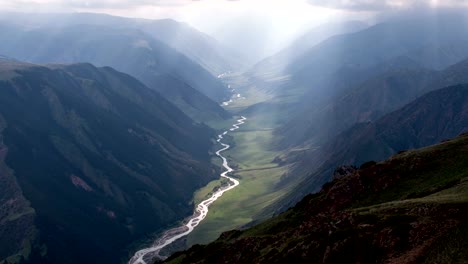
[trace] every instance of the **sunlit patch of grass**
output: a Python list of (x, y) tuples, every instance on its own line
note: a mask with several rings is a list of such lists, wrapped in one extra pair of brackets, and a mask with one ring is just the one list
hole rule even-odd
[(451, 188), (447, 189), (441, 191), (425, 197), (425, 199), (432, 200), (438, 200), (456, 202), (468, 202), (468, 178), (464, 178), (464, 179), (460, 181), (460, 184), (458, 184)]
[[(230, 144), (234, 146), (229, 150), (222, 154), (229, 159), (231, 166), (237, 170), (233, 176), (240, 179), (240, 185), (234, 189), (226, 193), (211, 206), (207, 217), (189, 236), (187, 241), (189, 245), (204, 243), (208, 243), (218, 238), (221, 233), (228, 230), (239, 228), (255, 220), (259, 220), (267, 215), (259, 215), (266, 207), (274, 202), (287, 192), (287, 186), (282, 189), (277, 189), (276, 185), (288, 168), (279, 166), (271, 161), (280, 153), (271, 149), (271, 145), (273, 140), (273, 133), (271, 129), (256, 126), (250, 119), (248, 122), (237, 131), (230, 134), (232, 137)], [(216, 182), (214, 182), (196, 193), (194, 200), (199, 200), (207, 191), (211, 191)]]
[(274, 186), (284, 172), (284, 168), (275, 168), (266, 170), (242, 172), (237, 175), (241, 177), (241, 184), (236, 188), (226, 193), (213, 204), (206, 219), (189, 235), (188, 244), (191, 245), (198, 243), (207, 243), (212, 241), (218, 237), (222, 232), (240, 227), (254, 220), (256, 215), (264, 208), (279, 198), (284, 194), (283, 191), (275, 191)]
[(268, 147), (271, 143), (272, 135), (272, 131), (249, 131), (245, 132), (241, 131), (235, 134), (236, 147), (225, 152), (225, 156), (229, 158), (233, 163), (238, 165), (240, 170), (241, 169), (262, 168), (274, 165), (272, 161), (279, 153), (268, 149)]
[(211, 182), (209, 184), (202, 188), (196, 191), (193, 198), (193, 202), (195, 206), (197, 205), (204, 200), (208, 199), (216, 190), (217, 189), (228, 184), (228, 180), (224, 178), (222, 179), (218, 179)]

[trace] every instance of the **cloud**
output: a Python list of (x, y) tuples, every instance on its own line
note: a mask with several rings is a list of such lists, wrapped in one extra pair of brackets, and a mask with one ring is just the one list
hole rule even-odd
[(116, 9), (121, 8), (125, 8), (143, 6), (156, 6), (165, 7), (182, 6), (190, 4), (194, 2), (194, 0), (130, 0), (132, 1), (126, 0), (69, 0), (67, 1), (58, 1), (65, 5), (67, 5), (84, 8), (112, 8)]
[(9, 7), (18, 9), (21, 8), (27, 8), (32, 7), (42, 9), (62, 10), (73, 9), (117, 9), (136, 8), (145, 6), (160, 7), (172, 7), (185, 6), (193, 3), (198, 0), (12, 0), (0, 0), (0, 8), (5, 7)]
[(337, 9), (355, 11), (384, 11), (402, 9), (421, 7), (423, 8), (432, 7), (468, 7), (468, 0), (308, 0), (308, 3), (315, 6), (319, 6)]
[(96, 9), (115, 9), (136, 8), (144, 6), (153, 7), (174, 7), (187, 6), (195, 3), (216, 2), (236, 2), (241, 0), (219, 0), (215, 1), (211, 0), (12, 0), (0, 0), (0, 6), (25, 6), (23, 7), (32, 6), (52, 7), (69, 8)]

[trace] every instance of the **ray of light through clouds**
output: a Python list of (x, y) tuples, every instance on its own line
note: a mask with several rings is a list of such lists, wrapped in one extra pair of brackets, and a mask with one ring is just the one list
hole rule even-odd
[(4, 11), (39, 12), (96, 12), (128, 17), (136, 17), (153, 19), (170, 18), (188, 23), (205, 32), (210, 33), (214, 32), (228, 22), (248, 16), (263, 20), (263, 24), (269, 24), (277, 36), (283, 36), (294, 35), (308, 27), (324, 23), (330, 20), (336, 21), (339, 17), (354, 18), (367, 15), (366, 18), (378, 12), (419, 7), (468, 7), (468, 0), (0, 0), (0, 10)]
[(234, 23), (240, 19), (255, 24), (264, 31), (272, 50), (278, 49), (306, 29), (333, 19), (345, 12), (331, 9), (327, 7), (316, 6), (312, 5), (305, 0), (130, 0), (12, 0), (0, 0), (0, 9), (5, 10), (27, 12), (94, 12), (129, 17), (135, 17), (152, 19), (169, 18), (188, 23), (198, 29), (209, 34), (215, 34), (226, 26)]
[(244, 32), (247, 37), (249, 28), (252, 32), (262, 34), (258, 39), (262, 39), (265, 43), (259, 43), (265, 53), (263, 56), (270, 55), (284, 47), (300, 34), (313, 27), (331, 21), (336, 22), (340, 20), (370, 20), (384, 13), (418, 8), (459, 7), (468, 7), (468, 0), (0, 0), (0, 10), (4, 11), (39, 12), (94, 12), (121, 16), (154, 19), (168, 18), (187, 23), (194, 27), (219, 39), (228, 31), (235, 31), (235, 26), (244, 27), (238, 32)]
[(131, 17), (154, 18), (173, 18), (183, 20), (203, 20), (200, 18), (229, 18), (240, 14), (251, 13), (274, 16), (279, 19), (286, 18), (289, 20), (281, 22), (288, 23), (302, 23), (308, 21), (316, 21), (328, 16), (335, 11), (320, 7), (315, 7), (307, 3), (307, 0), (0, 0), (0, 7), (6, 10), (12, 10), (25, 12), (50, 11), (58, 12), (65, 11), (99, 12)]

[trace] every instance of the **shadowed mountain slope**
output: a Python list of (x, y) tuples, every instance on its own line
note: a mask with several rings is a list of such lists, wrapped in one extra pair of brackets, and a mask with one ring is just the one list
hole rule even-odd
[[(211, 121), (203, 118), (223, 119), (230, 116), (217, 104), (230, 97), (228, 89), (216, 78), (200, 66), (161, 42), (136, 29), (119, 29), (105, 26), (87, 25), (77, 25), (61, 28), (41, 28), (29, 29), (2, 23), (1, 28), (3, 33), (0, 39), (0, 53), (25, 61), (37, 63), (64, 63), (89, 62), (99, 66), (111, 66), (118, 70), (132, 75), (150, 87), (165, 96), (187, 114), (199, 121)], [(188, 102), (187, 97), (198, 103)]]
[(342, 164), (358, 165), (370, 160), (382, 160), (400, 151), (427, 146), (455, 136), (468, 131), (468, 85), (458, 85), (437, 90), (429, 93), (419, 98), (400, 109), (384, 116), (376, 121), (357, 124), (337, 136), (324, 145), (301, 156), (294, 168), (289, 174), (294, 176), (303, 175), (304, 179), (297, 187), (295, 191), (291, 193), (275, 206), (278, 211), (284, 210), (298, 201), (306, 194), (317, 191), (323, 184), (329, 180), (334, 169)]
[(60, 26), (65, 27), (85, 24), (89, 25), (104, 26), (119, 29), (137, 29), (162, 42), (186, 56), (216, 76), (231, 70), (239, 68), (241, 61), (238, 54), (234, 51), (223, 45), (213, 38), (191, 27), (187, 24), (170, 19), (150, 20), (151, 19), (128, 18), (113, 16), (105, 14), (89, 13), (55, 13), (51, 14), (31, 13), (15, 13), (3, 12), (0, 17), (0, 21), (26, 26), (29, 28), (44, 27), (48, 28)]
[(320, 103), (313, 103), (306, 108), (277, 131), (278, 135), (282, 137), (282, 145), (291, 145), (309, 143), (315, 146), (319, 146), (332, 139), (337, 135), (357, 123), (374, 121), (386, 114), (401, 107), (422, 95), (430, 91), (444, 87), (468, 82), (468, 59), (440, 71), (435, 71), (426, 69), (398, 66), (394, 67), (391, 63), (386, 63), (384, 67), (388, 69), (383, 73), (364, 81), (330, 100)]
[[(214, 178), (214, 173), (209, 154), (214, 133), (210, 128), (196, 123), (156, 92), (148, 88), (132, 77), (109, 68), (97, 68), (89, 64), (41, 66), (8, 61), (0, 61), (0, 107), (1, 153), (0, 172), (2, 189), (9, 189), (0, 198), (11, 206), (2, 206), (0, 232), (12, 239), (3, 241), (0, 259), (19, 253), (34, 263), (117, 263), (126, 257), (126, 251), (131, 243), (165, 227), (191, 213), (192, 209), (190, 202), (193, 192)], [(10, 232), (18, 229), (19, 221), (22, 232)]]

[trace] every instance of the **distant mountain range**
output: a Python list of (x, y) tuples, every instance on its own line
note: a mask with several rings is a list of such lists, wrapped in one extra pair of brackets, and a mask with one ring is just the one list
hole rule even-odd
[(233, 70), (238, 69), (243, 62), (235, 50), (232, 50), (218, 42), (217, 40), (193, 28), (186, 24), (169, 19), (161, 19), (157, 20), (143, 19), (127, 18), (103, 14), (89, 13), (14, 13), (2, 12), (0, 18), (1, 23), (12, 23), (30, 28), (36, 28), (41, 27), (50, 28), (65, 27), (81, 25), (90, 25), (103, 26), (121, 29), (136, 29), (164, 43), (203, 67), (215, 76)]
[[(468, 56), (466, 49), (459, 49), (460, 45), (453, 45), (468, 41), (468, 32), (465, 28), (456, 26), (464, 21), (465, 17), (460, 15), (435, 17), (427, 18), (409, 18), (405, 20), (387, 21), (355, 33), (334, 36), (310, 49), (298, 59), (289, 63), (288, 71), (298, 78), (307, 78), (311, 80), (317, 76), (330, 74), (344, 66), (352, 66), (358, 68), (366, 68), (375, 66), (398, 56), (406, 55), (424, 66), (431, 66), (436, 69), (441, 69), (455, 63)], [(444, 52), (438, 53), (433, 51), (442, 51), (450, 45), (454, 46), (450, 53)], [(448, 56), (454, 60), (447, 60)]]
[[(308, 107), (326, 103), (368, 80), (393, 70), (430, 70), (439, 71), (468, 58), (468, 51), (464, 48), (468, 42), (468, 30), (464, 27), (459, 27), (466, 19), (465, 15), (442, 15), (433, 17), (417, 17), (386, 21), (353, 33), (335, 35), (315, 45), (298, 48), (300, 56), (292, 56), (292, 59), (278, 59), (274, 65), (277, 70), (272, 69), (270, 63), (266, 62), (259, 64), (247, 73), (258, 89), (267, 94), (275, 96), (280, 101), (289, 101), (288, 109), (296, 109), (302, 116), (304, 112), (309, 111)], [(257, 84), (258, 79), (264, 79)], [(276, 56), (282, 58), (281, 53)]]
[(279, 74), (277, 75), (285, 74), (286, 67), (292, 62), (297, 60), (312, 48), (331, 37), (339, 35), (354, 33), (363, 30), (369, 26), (365, 23), (360, 21), (346, 21), (348, 22), (329, 23), (319, 26), (308, 31), (297, 39), (287, 47), (276, 54), (265, 59), (256, 64), (251, 71), (255, 76), (259, 75), (259, 80), (264, 79), (265, 75)]
[[(151, 88), (157, 90), (187, 114), (198, 121), (202, 122), (227, 118), (229, 115), (218, 104), (231, 96), (229, 91), (222, 82), (204, 68), (164, 43), (141, 30), (121, 25), (117, 27), (95, 24), (72, 24), (67, 26), (35, 27), (31, 28), (23, 25), (17, 26), (12, 22), (0, 24), (3, 33), (0, 39), (0, 53), (24, 61), (36, 63), (66, 63), (89, 62), (99, 66), (109, 66), (134, 76)], [(86, 23), (92, 23), (92, 19)]]
[(25, 255), (33, 263), (117, 263), (126, 258), (129, 245), (192, 213), (193, 207), (190, 203), (194, 191), (204, 185), (215, 177), (215, 170), (210, 161), (210, 153), (214, 131), (195, 122), (159, 94), (127, 74), (120, 73), (109, 67), (97, 68), (89, 64), (57, 65), (42, 66), (0, 59), (0, 189), (4, 190), (0, 196), (0, 259), (7, 257), (18, 262)]

